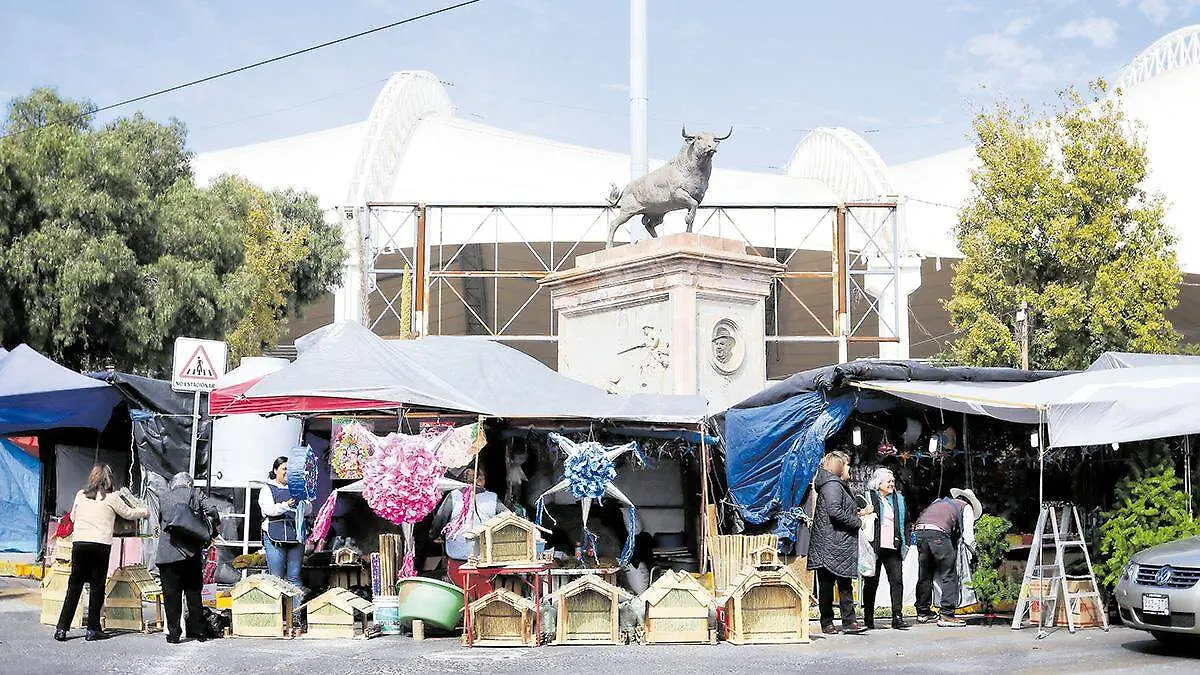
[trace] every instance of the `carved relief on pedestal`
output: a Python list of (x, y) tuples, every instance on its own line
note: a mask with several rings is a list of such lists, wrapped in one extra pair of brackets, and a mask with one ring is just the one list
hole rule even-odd
[(738, 372), (745, 361), (745, 342), (741, 338), (741, 330), (736, 322), (728, 318), (723, 318), (714, 323), (711, 333), (711, 350), (709, 361), (712, 368), (723, 375), (732, 375)]
[[(664, 339), (660, 330), (653, 325), (644, 325), (640, 342), (620, 350), (617, 354), (620, 359), (629, 358), (624, 355), (631, 355), (633, 359), (633, 370), (637, 372), (636, 382), (629, 383), (640, 389), (648, 388), (653, 381), (670, 368), (670, 343)], [(610, 379), (609, 393), (615, 393), (620, 383), (624, 380), (628, 382), (631, 377), (618, 375)], [(631, 368), (622, 368), (627, 374)]]

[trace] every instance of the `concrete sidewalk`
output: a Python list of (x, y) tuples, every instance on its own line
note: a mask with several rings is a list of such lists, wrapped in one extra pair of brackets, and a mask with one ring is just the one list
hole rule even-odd
[(365, 640), (275, 640), (236, 638), (168, 645), (161, 634), (124, 634), (107, 641), (87, 643), (78, 629), (66, 644), (52, 641), (52, 627), (39, 625), (36, 608), (23, 599), (0, 600), (0, 644), (4, 672), (113, 673), (204, 673), (267, 672), (316, 674), (323, 673), (522, 673), (614, 673), (629, 675), (672, 673), (765, 672), (857, 672), (884, 671), (923, 673), (1053, 672), (1058, 673), (1140, 672), (1193, 673), (1200, 670), (1200, 654), (1174, 653), (1158, 645), (1149, 635), (1119, 627), (1106, 633), (1096, 630), (1070, 635), (1065, 630), (1038, 641), (1033, 630), (1015, 631), (1002, 626), (947, 629), (923, 625), (907, 631), (878, 630), (862, 636), (818, 637), (808, 646), (667, 646), (545, 647), (534, 649), (465, 649), (455, 639), (436, 639), (416, 642), (402, 636)]

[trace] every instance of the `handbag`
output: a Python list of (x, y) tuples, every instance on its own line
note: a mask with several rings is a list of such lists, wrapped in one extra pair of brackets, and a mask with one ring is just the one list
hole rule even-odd
[(189, 543), (199, 546), (207, 545), (212, 536), (209, 522), (199, 510), (198, 505), (193, 505), (194, 494), (185, 502), (178, 502), (170, 505), (169, 510), (163, 514), (163, 530), (172, 536)]
[(63, 538), (70, 537), (73, 533), (73, 521), (69, 510), (58, 523), (56, 527), (55, 534), (55, 538)]

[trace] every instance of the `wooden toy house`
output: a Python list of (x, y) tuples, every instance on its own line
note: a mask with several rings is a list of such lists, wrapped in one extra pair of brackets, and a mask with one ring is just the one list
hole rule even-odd
[(508, 590), (500, 589), (487, 594), (468, 605), (471, 639), (464, 633), (463, 642), (472, 646), (489, 647), (521, 646), (530, 647), (536, 646), (538, 637), (535, 632), (537, 606), (532, 601)]
[(117, 568), (108, 580), (105, 593), (105, 602), (102, 615), (104, 619), (104, 628), (111, 630), (125, 630), (147, 632), (163, 630), (162, 591), (159, 582), (152, 577), (145, 565), (138, 564)]
[(266, 574), (258, 574), (247, 577), (236, 584), (231, 591), (232, 605), (232, 634), (236, 636), (257, 637), (289, 637), (292, 633), (292, 620), (296, 603), (302, 595), (300, 590), (283, 579)]
[(306, 637), (319, 638), (352, 638), (360, 636), (367, 632), (373, 619), (374, 609), (373, 603), (343, 588), (335, 588), (330, 589), (302, 606), (307, 610), (307, 630)]
[(657, 579), (638, 599), (645, 609), (644, 620), (646, 642), (650, 644), (685, 643), (715, 643), (715, 632), (710, 625), (710, 615), (715, 613), (715, 601), (710, 592), (689, 574), (681, 571), (668, 571)]
[(757, 568), (748, 565), (739, 576), (732, 580), (725, 593), (718, 601), (725, 611), (727, 641), (734, 644), (777, 644), (809, 642), (809, 610), (811, 589), (789, 567), (771, 568)]
[[(70, 563), (58, 561), (53, 563), (46, 573), (42, 581), (42, 607), (40, 617), (40, 623), (48, 625), (56, 625), (65, 599), (71, 567)], [(82, 591), (75, 615), (71, 623), (71, 627), (84, 627), (89, 599), (89, 583)]]
[(511, 565), (531, 565), (537, 563), (537, 544), (548, 530), (510, 512), (505, 512), (497, 515), (469, 530), (465, 534), (466, 539), (475, 541), (475, 553), (470, 557), (469, 562), (479, 567)]
[(623, 596), (628, 597), (625, 592), (593, 574), (588, 574), (558, 590), (552, 597), (557, 601), (557, 615), (555, 644), (621, 644), (618, 614), (618, 607)]

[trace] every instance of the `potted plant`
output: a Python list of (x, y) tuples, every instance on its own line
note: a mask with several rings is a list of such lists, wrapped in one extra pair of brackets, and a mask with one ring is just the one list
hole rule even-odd
[(975, 560), (969, 585), (973, 590), (984, 613), (986, 622), (990, 625), (998, 610), (1005, 610), (1014, 607), (1020, 593), (1020, 585), (1008, 578), (1002, 569), (1009, 546), (1006, 536), (1011, 528), (1011, 523), (1003, 518), (984, 514), (977, 522), (975, 528)]

